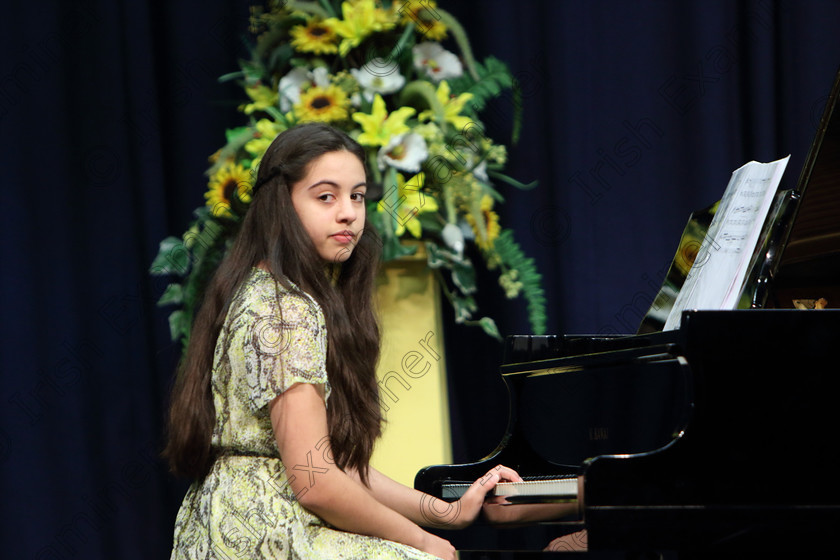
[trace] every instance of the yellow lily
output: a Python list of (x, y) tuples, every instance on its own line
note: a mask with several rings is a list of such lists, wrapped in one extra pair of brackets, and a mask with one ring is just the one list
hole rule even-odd
[(426, 212), (433, 212), (438, 210), (438, 203), (431, 195), (422, 192), (426, 174), (420, 172), (406, 182), (402, 174), (397, 173), (397, 191), (396, 196), (397, 204), (392, 205), (385, 201), (392, 198), (386, 195), (377, 205), (377, 211), (391, 213), (395, 219), (395, 235), (399, 237), (407, 230), (413, 237), (420, 239), (422, 232), (422, 228), (417, 215)]
[[(451, 91), (450, 87), (447, 82), (444, 80), (440, 82), (436, 91), (436, 96), (438, 100), (443, 107), (444, 111), (443, 117), (444, 121), (451, 123), (457, 130), (463, 130), (472, 122), (470, 118), (459, 114), (467, 102), (473, 98), (473, 94), (469, 93), (463, 93), (456, 97), (450, 95)], [(435, 117), (435, 113), (431, 110), (427, 110), (420, 113), (419, 118), (422, 121), (429, 120)]]
[(260, 84), (249, 86), (244, 89), (253, 102), (240, 107), (245, 114), (251, 114), (255, 111), (260, 111), (277, 104), (278, 100), (278, 91)]
[(285, 129), (285, 127), (269, 119), (264, 118), (259, 120), (255, 123), (256, 130), (254, 134), (254, 138), (245, 143), (244, 149), (254, 156), (261, 156), (265, 151), (277, 135)]
[(325, 24), (332, 28), (342, 39), (339, 49), (339, 53), (342, 57), (347, 55), (350, 50), (358, 45), (369, 35), (374, 32), (387, 30), (393, 28), (395, 23), (389, 19), (385, 11), (376, 7), (373, 0), (342, 1), (342, 13), (343, 19), (331, 18), (324, 20)]
[(366, 146), (385, 146), (393, 136), (407, 132), (411, 129), (405, 124), (407, 119), (414, 115), (416, 109), (409, 107), (402, 107), (388, 114), (385, 107), (385, 103), (380, 95), (376, 93), (372, 106), (372, 112), (368, 114), (359, 112), (352, 113), (352, 118), (362, 126), (363, 131), (358, 138), (359, 143)]

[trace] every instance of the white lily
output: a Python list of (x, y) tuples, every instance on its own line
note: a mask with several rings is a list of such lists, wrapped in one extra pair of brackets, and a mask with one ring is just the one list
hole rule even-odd
[(393, 136), (388, 143), (379, 150), (377, 157), (377, 162), (380, 170), (384, 169), (388, 165), (400, 170), (415, 173), (420, 171), (421, 163), (427, 159), (428, 155), (428, 149), (425, 140), (418, 134), (412, 132)]
[(446, 79), (458, 77), (463, 74), (463, 67), (461, 62), (455, 54), (446, 50), (438, 42), (424, 42), (413, 46), (412, 51), (415, 68), (419, 71), (424, 71), (430, 79), (436, 82)]
[(405, 78), (400, 74), (398, 65), (393, 61), (380, 58), (373, 58), (359, 69), (351, 69), (351, 73), (357, 81), (362, 89), (363, 95), (368, 102), (372, 102), (376, 93), (383, 95), (393, 93), (400, 90), (405, 85)]
[[(465, 156), (466, 162), (465, 167), (470, 170), (475, 177), (481, 181), (485, 182), (489, 182), (489, 177), (487, 171), (487, 160), (485, 159), (481, 160), (478, 164), (475, 163), (477, 156), (472, 153), (470, 153)], [(464, 156), (463, 152), (461, 155)]]
[(313, 69), (310, 73), (310, 75), (315, 86), (325, 88), (330, 85), (329, 72), (326, 67), (319, 66)]
[(465, 243), (464, 242), (464, 236), (459, 226), (451, 223), (447, 223), (442, 230), (442, 236), (447, 245), (459, 255), (461, 255), (463, 251)]
[(328, 87), (330, 84), (328, 69), (324, 67), (317, 67), (311, 71), (303, 67), (296, 67), (280, 79), (278, 86), (279, 102), (281, 111), (285, 113), (291, 109), (293, 105), (299, 102), (301, 94), (307, 87), (313, 84), (320, 87)]

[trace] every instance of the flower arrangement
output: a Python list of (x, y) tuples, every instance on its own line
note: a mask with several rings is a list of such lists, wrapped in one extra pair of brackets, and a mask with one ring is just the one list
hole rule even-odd
[[(459, 324), (478, 324), (488, 335), (501, 338), (493, 318), (477, 317), (475, 267), (468, 253), (479, 254), (487, 268), (499, 272), (499, 282), (508, 298), (525, 296), (532, 330), (538, 334), (545, 330), (545, 301), (539, 273), (515, 242), (511, 231), (501, 227), (496, 209), (503, 200), (493, 183), (500, 180), (519, 188), (530, 188), (502, 173), (507, 149), (486, 136), (479, 115), (486, 102), (509, 88), (518, 101), (517, 85), (504, 63), (492, 57), (476, 62), (462, 26), (433, 0), (326, 0), (312, 1), (276, 0), (252, 9), (252, 32), (256, 37), (250, 60), (240, 62), (240, 70), (219, 79), (240, 81), (248, 100), (239, 107), (249, 122), (226, 133), (226, 144), (211, 157), (206, 203), (195, 211), (195, 220), (181, 238), (169, 237), (162, 241), (151, 274), (174, 276), (158, 304), (178, 306), (169, 319), (173, 339), (186, 343), (198, 295), (226, 249), (250, 201), (251, 188), (262, 154), (277, 134), (298, 123), (321, 120), (344, 130), (366, 148), (369, 178), (367, 216), (382, 238), (385, 261), (415, 253), (421, 245)], [(518, 131), (518, 112), (514, 117), (514, 142)]]

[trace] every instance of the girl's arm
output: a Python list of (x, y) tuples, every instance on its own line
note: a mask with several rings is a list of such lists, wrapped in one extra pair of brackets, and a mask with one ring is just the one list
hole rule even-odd
[(273, 430), (290, 485), (301, 505), (334, 526), (349, 532), (374, 536), (409, 545), (442, 558), (454, 558), (455, 550), (449, 542), (425, 531), (409, 519), (375, 499), (365, 488), (327, 459), (333, 457), (329, 447), (327, 419), (322, 385), (299, 383), (294, 385), (273, 400), (269, 406)]
[[(368, 473), (369, 491), (378, 501), (401, 514), (419, 525), (430, 527), (453, 529), (461, 529), (471, 524), (482, 510), (486, 493), (500, 481), (518, 481), (522, 478), (512, 469), (499, 465), (491, 470), (483, 477), (474, 482), (461, 499), (451, 503), (436, 498), (395, 481), (371, 467)], [(358, 472), (348, 471), (349, 475), (361, 483)]]

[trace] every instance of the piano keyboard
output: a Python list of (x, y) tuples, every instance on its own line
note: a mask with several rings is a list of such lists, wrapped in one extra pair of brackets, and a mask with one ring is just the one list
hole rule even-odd
[[(578, 480), (576, 475), (547, 478), (543, 477), (528, 479), (526, 476), (522, 482), (500, 482), (486, 495), (490, 497), (500, 497), (510, 502), (541, 501), (566, 501), (576, 499), (578, 494)], [(471, 483), (460, 481), (454, 481), (442, 484), (441, 495), (443, 499), (459, 499), (466, 491), (470, 487)]]

